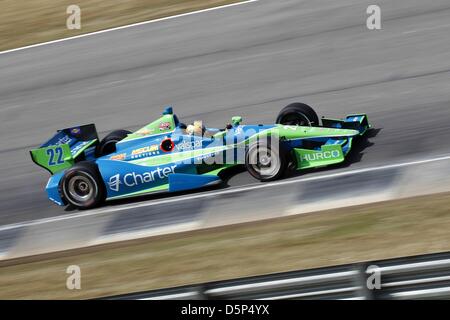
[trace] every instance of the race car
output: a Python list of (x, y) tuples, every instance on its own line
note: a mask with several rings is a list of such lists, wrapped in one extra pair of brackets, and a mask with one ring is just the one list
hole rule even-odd
[(51, 175), (46, 187), (49, 199), (60, 206), (71, 205), (80, 209), (88, 209), (101, 205), (104, 201), (160, 192), (176, 192), (200, 188), (222, 183), (224, 169), (239, 165), (244, 166), (253, 177), (261, 181), (271, 181), (281, 178), (289, 169), (300, 170), (325, 166), (343, 162), (350, 151), (355, 138), (364, 135), (371, 127), (366, 114), (353, 114), (341, 119), (321, 118), (321, 125), (317, 113), (309, 106), (302, 103), (292, 103), (281, 110), (274, 124), (243, 125), (241, 116), (234, 116), (225, 128), (208, 128), (200, 120), (188, 125), (179, 121), (172, 108), (167, 106), (160, 118), (134, 132), (117, 130), (110, 133), (100, 141), (94, 124), (83, 125), (59, 130), (53, 137), (36, 149), (30, 151), (32, 160), (38, 165), (49, 171)]

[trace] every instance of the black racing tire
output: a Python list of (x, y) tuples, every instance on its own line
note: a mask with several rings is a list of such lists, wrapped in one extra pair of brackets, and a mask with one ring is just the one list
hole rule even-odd
[(250, 144), (246, 151), (245, 158), (245, 166), (248, 172), (256, 179), (264, 182), (276, 180), (283, 176), (286, 171), (288, 164), (288, 154), (279, 139), (273, 141), (278, 143), (272, 143), (272, 139), (269, 137), (263, 141), (255, 141), (254, 143)]
[(93, 208), (104, 202), (106, 195), (106, 189), (97, 166), (95, 163), (83, 161), (76, 164), (65, 172), (60, 185), (60, 192), (63, 198), (66, 202), (79, 209), (88, 209)]
[(96, 157), (99, 157), (113, 153), (116, 151), (116, 143), (122, 140), (127, 137), (128, 134), (131, 134), (131, 132), (126, 130), (115, 130), (104, 137), (101, 141), (96, 147), (95, 153)]
[(281, 110), (276, 120), (277, 124), (289, 125), (308, 126), (319, 126), (319, 118), (316, 112), (310, 106), (303, 103), (292, 103), (287, 106)]

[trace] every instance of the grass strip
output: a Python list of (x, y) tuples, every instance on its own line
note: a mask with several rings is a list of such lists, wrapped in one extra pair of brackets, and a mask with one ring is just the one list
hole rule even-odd
[[(79, 0), (75, 1), (69, 0), (36, 0), (30, 1), (2, 0), (0, 12), (0, 51), (79, 35), (92, 32), (135, 23), (219, 6), (239, 2), (239, 0), (107, 0)], [(78, 5), (81, 10), (81, 30), (69, 30), (66, 26), (66, 21), (69, 16), (66, 12), (69, 5)]]

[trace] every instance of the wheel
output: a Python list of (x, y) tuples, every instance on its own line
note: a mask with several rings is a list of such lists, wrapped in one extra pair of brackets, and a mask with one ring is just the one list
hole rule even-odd
[(124, 130), (115, 130), (102, 139), (102, 141), (96, 146), (96, 150), (95, 151), (96, 157), (98, 157), (110, 154), (116, 151), (116, 143), (122, 140), (127, 137), (127, 135), (131, 133), (130, 131)]
[(289, 125), (308, 126), (315, 126), (319, 125), (319, 118), (316, 112), (309, 106), (305, 104), (301, 103), (292, 103), (287, 106), (281, 110), (276, 120), (277, 124)]
[(245, 164), (247, 171), (255, 178), (261, 181), (272, 181), (281, 177), (286, 170), (288, 163), (288, 156), (278, 139), (272, 141), (270, 137), (264, 141), (258, 141), (250, 145), (246, 153)]
[(84, 161), (76, 164), (71, 168), (66, 171), (61, 181), (60, 188), (62, 196), (67, 202), (80, 209), (87, 209), (92, 208), (104, 201), (106, 197), (106, 193), (104, 184), (97, 166), (93, 163)]

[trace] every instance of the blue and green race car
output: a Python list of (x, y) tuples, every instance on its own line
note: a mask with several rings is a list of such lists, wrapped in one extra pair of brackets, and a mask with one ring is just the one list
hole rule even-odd
[(308, 105), (301, 103), (293, 103), (281, 110), (274, 125), (244, 125), (240, 116), (234, 116), (225, 128), (208, 128), (199, 121), (189, 125), (180, 122), (171, 107), (166, 108), (161, 117), (135, 132), (124, 130), (113, 131), (100, 141), (94, 124), (80, 126), (59, 130), (52, 138), (30, 153), (33, 161), (50, 172), (51, 176), (46, 187), (49, 199), (59, 205), (64, 206), (69, 204), (80, 209), (94, 208), (107, 200), (123, 198), (158, 192), (175, 192), (200, 188), (221, 183), (225, 169), (239, 165), (244, 166), (253, 177), (261, 181), (272, 181), (280, 178), (290, 169), (300, 170), (325, 166), (343, 162), (351, 149), (356, 137), (364, 135), (371, 127), (365, 114), (349, 115), (342, 119), (321, 118), (321, 123), (315, 111)]

